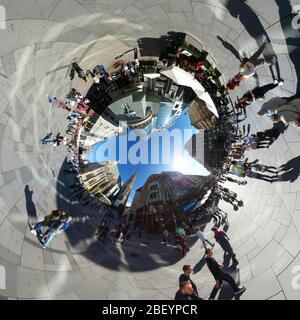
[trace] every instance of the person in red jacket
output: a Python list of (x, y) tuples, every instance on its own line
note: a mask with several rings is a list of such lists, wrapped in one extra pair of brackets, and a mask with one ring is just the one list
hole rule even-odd
[(234, 264), (237, 265), (239, 263), (236, 258), (236, 254), (234, 253), (230, 243), (228, 235), (222, 230), (217, 229), (219, 228), (213, 227), (212, 230), (214, 233), (214, 237), (215, 239), (219, 244), (224, 251), (225, 253), (230, 255)]

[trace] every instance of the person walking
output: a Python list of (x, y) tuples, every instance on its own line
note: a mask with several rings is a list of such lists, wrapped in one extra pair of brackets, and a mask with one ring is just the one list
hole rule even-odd
[(178, 291), (176, 293), (174, 300), (203, 300), (194, 294), (194, 291), (192, 285), (190, 281), (185, 281), (180, 283), (180, 287)]
[(54, 144), (54, 139), (49, 139), (43, 138), (41, 141), (41, 142), (43, 145), (46, 144)]
[(179, 287), (181, 283), (184, 282), (190, 281), (191, 284), (193, 289), (193, 295), (196, 295), (198, 298), (199, 296), (196, 284), (191, 280), (190, 275), (191, 274), (193, 270), (191, 266), (192, 265), (184, 265), (183, 267), (183, 271), (184, 273), (179, 276)]
[(274, 55), (271, 62), (267, 62), (264, 58), (258, 58), (261, 56), (265, 49), (268, 42), (266, 35), (263, 35), (262, 42), (263, 42), (261, 46), (258, 49), (251, 57), (242, 59), (240, 66), (240, 70), (239, 75), (244, 79), (250, 78), (251, 77), (255, 75), (257, 67), (266, 63), (269, 65), (274, 65), (277, 61), (276, 57)]
[(65, 100), (58, 99), (55, 97), (49, 96), (49, 94), (47, 97), (50, 104), (51, 102), (52, 107), (56, 108), (60, 108), (64, 109), (68, 111), (71, 111), (71, 100), (69, 99), (63, 99)]
[(278, 106), (269, 107), (269, 111), (273, 112), (271, 119), (274, 123), (278, 123), (281, 121), (285, 124), (290, 124), (296, 127), (300, 128), (300, 98), (296, 98), (294, 99), (289, 101), (284, 99), (282, 99), (282, 103)]
[(118, 227), (115, 237), (115, 244), (121, 245), (120, 244), (122, 243), (123, 239), (123, 224), (121, 223)]
[(166, 228), (163, 232), (163, 238), (161, 243), (165, 246), (167, 246), (168, 239), (169, 235), (169, 232)]
[(274, 80), (274, 82), (263, 86), (254, 88), (253, 90), (249, 91), (242, 96), (238, 101), (235, 106), (236, 109), (242, 109), (252, 104), (257, 100), (264, 100), (265, 98), (265, 94), (270, 91), (279, 86), (281, 86), (285, 83), (282, 81)]
[(263, 40), (262, 38), (263, 43), (258, 49), (251, 57), (242, 59), (241, 61), (239, 73), (238, 74), (234, 76), (234, 78), (229, 81), (226, 86), (228, 90), (233, 90), (239, 85), (242, 80), (245, 80), (255, 75), (257, 67), (266, 63), (266, 64), (271, 65), (275, 65), (277, 61), (277, 59), (274, 55), (271, 61), (272, 62), (267, 62), (264, 58), (259, 58), (265, 49), (268, 42), (266, 35), (263, 35)]
[(200, 228), (199, 226), (197, 233), (196, 233), (198, 238), (202, 243), (206, 251), (207, 247), (206, 243), (210, 245), (212, 249), (214, 246), (214, 244), (213, 244), (205, 237), (203, 233), (200, 229)]
[(74, 59), (71, 64), (72, 67), (71, 68), (70, 79), (73, 80), (74, 78), (74, 70), (77, 73), (78, 77), (86, 82), (87, 82), (87, 75), (83, 70)]
[(222, 264), (218, 264), (218, 263), (213, 257), (213, 252), (211, 249), (207, 249), (205, 253), (206, 253), (206, 257), (205, 260), (208, 268), (216, 281), (216, 283), (213, 289), (210, 294), (209, 300), (214, 300), (216, 296), (222, 285), (223, 281), (227, 282), (231, 287), (233, 289), (234, 293), (235, 296), (239, 295), (245, 292), (247, 288), (243, 287), (239, 287), (231, 276), (223, 271), (224, 266)]
[(275, 182), (277, 178), (277, 174), (276, 174), (273, 176), (266, 175), (252, 170), (248, 170), (246, 174), (246, 176), (250, 178), (262, 180), (267, 182), (271, 183)]
[(231, 256), (233, 263), (233, 264), (238, 265), (238, 260), (236, 259), (236, 255), (233, 251), (233, 250), (229, 241), (229, 239), (228, 235), (222, 230), (217, 229), (219, 228), (213, 227), (212, 230), (214, 233), (214, 237), (216, 241), (221, 247), (225, 253), (225, 254), (229, 254)]

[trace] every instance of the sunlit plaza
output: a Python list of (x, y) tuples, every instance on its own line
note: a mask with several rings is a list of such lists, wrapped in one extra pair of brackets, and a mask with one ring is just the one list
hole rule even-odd
[(298, 80), (300, 69), (300, 0), (40, 0), (0, 0), (0, 288), (0, 299), (8, 300), (300, 300), (300, 86)]

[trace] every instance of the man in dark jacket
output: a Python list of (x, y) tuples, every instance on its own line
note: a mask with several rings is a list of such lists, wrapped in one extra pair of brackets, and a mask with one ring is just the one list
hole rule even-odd
[(180, 283), (190, 281), (191, 284), (193, 289), (193, 294), (197, 296), (197, 297), (199, 296), (198, 293), (196, 284), (190, 279), (190, 274), (191, 274), (193, 270), (190, 265), (184, 265), (183, 267), (183, 271), (184, 273), (180, 275), (179, 280), (179, 285), (180, 287)]
[(230, 285), (234, 292), (234, 295), (239, 295), (245, 292), (246, 288), (244, 287), (239, 288), (233, 278), (228, 274), (223, 271), (224, 266), (217, 263), (217, 261), (211, 256), (213, 256), (213, 252), (211, 249), (207, 249), (205, 253), (206, 253), (206, 258), (205, 258), (208, 269), (209, 269), (216, 281), (216, 283), (210, 295), (209, 300), (214, 300), (218, 291), (221, 287), (222, 286), (222, 282), (225, 281)]
[(250, 105), (259, 99), (260, 100), (264, 100), (265, 96), (265, 95), (268, 91), (272, 90), (278, 86), (282, 86), (283, 85), (283, 81), (274, 80), (274, 83), (268, 84), (261, 87), (257, 87), (250, 91), (249, 91), (242, 96), (243, 97), (239, 99), (237, 104), (235, 105), (236, 109), (239, 109), (244, 108)]
[(185, 281), (180, 283), (180, 289), (176, 292), (175, 299), (176, 300), (202, 300), (202, 299), (195, 295), (194, 292), (192, 285), (190, 281)]

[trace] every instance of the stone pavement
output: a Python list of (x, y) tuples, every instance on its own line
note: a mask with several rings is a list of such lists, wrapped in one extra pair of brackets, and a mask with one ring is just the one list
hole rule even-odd
[[(41, 218), (59, 205), (73, 206), (64, 193), (64, 180), (59, 179), (62, 164), (66, 155), (65, 149), (39, 145), (39, 140), (50, 131), (63, 133), (66, 125), (65, 111), (51, 109), (47, 102), (46, 95), (64, 96), (72, 85), (83, 92), (89, 88), (77, 79), (71, 84), (68, 78), (69, 63), (76, 56), (83, 68), (90, 68), (99, 63), (110, 64), (113, 57), (129, 48), (134, 47), (141, 38), (157, 38), (170, 31), (186, 32), (202, 43), (204, 48), (210, 53), (225, 79), (232, 77), (238, 70), (237, 54), (253, 53), (260, 43), (261, 35), (266, 32), (271, 40), (266, 55), (277, 55), (279, 64), (273, 69), (259, 67), (257, 80), (260, 85), (272, 82), (272, 75), (285, 79), (285, 85), (273, 91), (274, 96), (291, 96), (299, 89), (299, 31), (292, 29), (292, 8), (300, 0), (267, 0), (263, 1), (213, 0), (198, 1), (180, 0), (82, 0), (78, 1), (62, 0), (25, 0), (22, 8), (17, 0), (0, 0), (7, 12), (6, 30), (0, 30), (0, 146), (1, 150), (0, 187), (0, 264), (6, 268), (6, 290), (0, 289), (0, 296), (16, 299), (171, 299), (177, 289), (178, 276), (184, 263), (196, 264), (196, 271), (203, 269), (193, 276), (201, 295), (207, 297), (213, 285), (213, 278), (200, 260), (203, 250), (197, 242), (182, 262), (175, 248), (161, 248), (157, 242), (146, 249), (138, 243), (127, 248), (95, 246), (88, 238), (92, 231), (91, 223), (84, 221), (92, 215), (97, 219), (97, 213), (83, 209), (78, 218), (81, 222), (66, 234), (56, 237), (48, 250), (43, 250), (28, 229), (27, 216)], [(239, 280), (248, 287), (241, 299), (300, 299), (300, 292), (297, 286), (296, 272), (300, 262), (300, 192), (299, 173), (300, 131), (291, 127), (268, 150), (255, 150), (248, 153), (249, 159), (260, 159), (264, 164), (282, 165), (291, 159), (291, 172), (294, 182), (284, 181), (272, 184), (250, 178), (246, 187), (227, 184), (244, 200), (245, 206), (238, 213), (222, 203), (223, 210), (230, 211), (231, 224), (228, 232), (240, 261)], [(257, 104), (249, 108), (246, 123), (251, 125), (251, 133), (271, 126), (268, 118), (257, 119), (256, 111), (261, 107)], [(237, 95), (256, 85), (256, 79), (242, 83)], [(231, 294), (224, 285), (220, 298), (231, 299)], [(216, 250), (217, 259), (222, 260), (222, 250)], [(82, 223), (86, 233), (81, 235)]]

